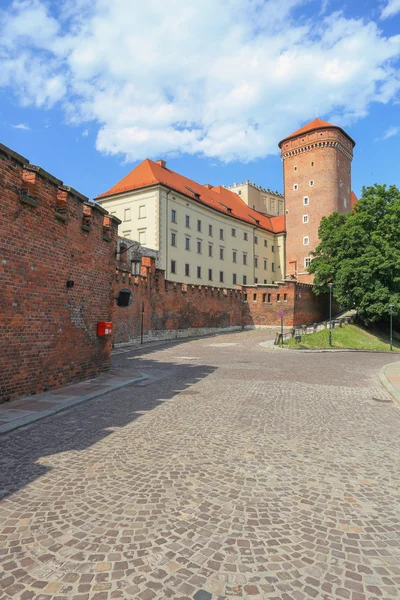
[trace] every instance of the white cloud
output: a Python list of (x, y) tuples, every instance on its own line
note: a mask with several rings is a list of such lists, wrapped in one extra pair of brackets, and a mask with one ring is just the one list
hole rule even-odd
[(307, 0), (206, 0), (200, 2), (148, 0), (70, 0), (63, 8), (54, 0), (15, 0), (8, 12), (0, 13), (0, 86), (9, 86), (17, 93), (22, 104), (32, 104), (46, 108), (60, 102), (71, 125), (93, 123), (98, 129), (96, 148), (103, 153), (122, 154), (127, 161), (185, 152), (219, 159), (248, 161), (277, 151), (277, 142), (305, 121), (313, 118), (316, 103), (322, 118), (333, 119), (343, 126), (367, 115), (371, 104), (395, 101), (400, 87), (400, 80), (397, 68), (400, 55), (400, 34), (385, 38), (375, 22), (346, 17), (342, 12), (329, 13), (329, 3), (321, 2), (325, 15), (306, 16), (306, 9), (316, 5)]
[(22, 123), (15, 125), (11, 125), (12, 128), (17, 129), (28, 131), (32, 130), (31, 129), (29, 125)]
[(400, 12), (400, 0), (389, 0), (386, 6), (382, 9), (381, 16), (382, 20), (393, 16)]
[(400, 127), (396, 126), (391, 126), (385, 131), (384, 135), (380, 138), (376, 138), (375, 142), (376, 141), (380, 141), (385, 140), (398, 135), (400, 132)]

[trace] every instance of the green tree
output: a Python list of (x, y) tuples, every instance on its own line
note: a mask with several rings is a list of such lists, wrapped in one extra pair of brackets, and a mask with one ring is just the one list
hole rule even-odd
[(314, 283), (315, 294), (327, 293), (328, 289), (327, 283), (332, 281), (334, 285), (334, 295), (343, 309), (357, 309), (365, 324), (388, 319), (390, 303), (394, 305), (394, 314), (400, 315), (400, 190), (395, 186), (376, 185), (363, 188), (362, 195), (352, 212), (345, 214), (334, 213), (322, 219), (319, 230), (319, 237), (321, 241), (314, 254), (308, 271), (315, 274)]

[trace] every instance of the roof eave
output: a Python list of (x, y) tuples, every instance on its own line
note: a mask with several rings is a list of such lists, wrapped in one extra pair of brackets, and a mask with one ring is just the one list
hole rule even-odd
[(306, 135), (315, 131), (317, 131), (323, 129), (336, 129), (342, 132), (350, 141), (353, 145), (353, 149), (355, 147), (356, 143), (351, 137), (345, 130), (338, 126), (332, 125), (328, 125), (330, 126), (321, 126), (315, 127), (303, 133), (293, 134), (283, 139), (279, 142), (278, 147), (281, 149), (283, 143), (289, 140)]

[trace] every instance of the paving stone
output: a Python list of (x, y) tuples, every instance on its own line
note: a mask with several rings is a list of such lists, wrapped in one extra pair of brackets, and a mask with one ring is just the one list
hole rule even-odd
[[(136, 370), (151, 376), (143, 384), (124, 388), (0, 438), (0, 487), (4, 492), (0, 512), (0, 587), (12, 598), (28, 600), (108, 600), (112, 599), (165, 600), (226, 600), (230, 598), (305, 600), (310, 598), (356, 600), (397, 597), (400, 583), (396, 526), (400, 519), (397, 486), (398, 474), (394, 457), (400, 453), (398, 406), (371, 400), (386, 395), (375, 376), (388, 359), (384, 354), (308, 354), (267, 350), (259, 345), (275, 332), (255, 331), (220, 336), (238, 343), (229, 347), (214, 347), (208, 338), (121, 354), (117, 357), (119, 368)], [(175, 358), (182, 354), (197, 357), (188, 366)]]

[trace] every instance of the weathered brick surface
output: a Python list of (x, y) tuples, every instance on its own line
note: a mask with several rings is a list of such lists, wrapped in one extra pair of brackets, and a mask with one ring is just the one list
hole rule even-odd
[[(33, 394), (74, 381), (85, 379), (109, 367), (111, 341), (97, 337), (97, 321), (111, 320), (112, 300), (112, 283), (115, 273), (116, 222), (104, 217), (104, 209), (87, 206), (84, 197), (44, 171), (32, 166), (23, 158), (0, 145), (0, 283), (1, 287), (0, 318), (0, 402), (21, 395)], [(67, 280), (74, 281), (74, 286), (67, 289)]]
[(188, 332), (192, 334), (211, 332), (221, 328), (261, 327), (276, 326), (280, 324), (280, 311), (284, 312), (284, 326), (290, 326), (308, 324), (327, 318), (329, 309), (329, 298), (314, 296), (311, 285), (288, 281), (274, 285), (227, 289), (190, 285), (165, 281), (163, 271), (156, 269), (154, 259), (143, 257), (142, 276), (133, 276), (126, 270), (123, 260), (119, 265), (114, 286), (114, 297), (121, 288), (133, 291), (134, 301), (128, 308), (115, 308), (113, 315), (113, 342), (117, 344), (133, 342), (140, 340), (142, 313), (143, 308), (143, 328), (144, 340), (177, 338)]

